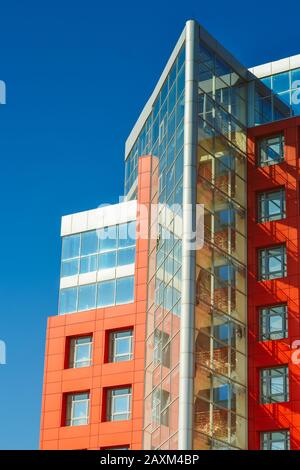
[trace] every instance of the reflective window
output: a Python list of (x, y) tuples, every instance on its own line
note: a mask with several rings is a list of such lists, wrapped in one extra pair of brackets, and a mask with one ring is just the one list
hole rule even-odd
[(258, 144), (258, 162), (259, 166), (264, 166), (276, 164), (282, 162), (284, 159), (284, 138), (283, 133), (279, 135), (273, 136), (266, 138), (260, 140)]
[(260, 309), (260, 338), (262, 341), (271, 340), (275, 340), (285, 338), (288, 336), (287, 313), (287, 305), (276, 305), (278, 306), (266, 307)]
[(77, 310), (77, 300), (78, 288), (76, 287), (70, 287), (72, 288), (61, 289), (60, 291), (59, 304), (59, 313), (68, 313), (73, 312)]
[(109, 347), (110, 351), (109, 358), (109, 362), (121, 362), (131, 360), (133, 356), (133, 330), (132, 329), (128, 330), (123, 330), (111, 332), (109, 336)]
[(131, 222), (86, 232), (80, 234), (63, 237), (61, 277), (64, 277), (96, 271), (114, 268), (118, 265), (132, 264), (135, 262), (136, 222)]
[(72, 236), (65, 237), (63, 238), (62, 257), (63, 260), (73, 258), (79, 256), (80, 248), (80, 235), (70, 235)]
[(83, 337), (79, 337), (71, 338), (70, 342), (69, 365), (70, 368), (76, 368), (87, 367), (91, 365), (92, 341), (92, 336), (85, 336)]
[(289, 400), (289, 392), (288, 369), (287, 365), (282, 367), (265, 369), (260, 370), (261, 390), (261, 403), (263, 404), (279, 402), (285, 402)]
[(88, 285), (84, 285), (79, 287), (79, 289), (78, 310), (80, 311), (92, 309), (96, 307), (96, 284), (90, 284)]
[(129, 276), (131, 277), (119, 278), (116, 281), (116, 304), (121, 304), (133, 302), (134, 298), (134, 276)]
[(89, 414), (89, 393), (76, 393), (72, 394), (67, 394), (66, 421), (66, 426), (73, 426), (84, 425), (88, 424)]
[(84, 232), (81, 235), (81, 256), (90, 254), (97, 253), (98, 249), (98, 245), (99, 241), (97, 231), (93, 230), (94, 231)]
[(262, 432), (261, 435), (261, 450), (289, 450), (290, 448), (290, 435), (289, 431), (276, 431), (272, 432)]
[(287, 246), (283, 245), (272, 247), (259, 250), (259, 280), (269, 280), (284, 277), (287, 275), (286, 256), (286, 247)]
[(130, 419), (131, 411), (131, 397), (132, 393), (131, 390), (131, 386), (126, 388), (121, 388), (111, 389), (107, 391), (107, 421), (121, 421)]
[(98, 287), (98, 295), (97, 306), (100, 307), (110, 306), (115, 304), (115, 280), (111, 280), (107, 281), (99, 282)]
[(259, 194), (258, 199), (258, 222), (264, 222), (282, 219), (285, 218), (286, 204), (285, 191), (282, 187), (281, 189), (269, 191)]

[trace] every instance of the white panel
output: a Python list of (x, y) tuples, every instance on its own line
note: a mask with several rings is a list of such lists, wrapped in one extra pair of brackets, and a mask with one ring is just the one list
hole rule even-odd
[(88, 230), (91, 230), (103, 227), (103, 213), (102, 209), (98, 208), (93, 210), (88, 211), (88, 219), (87, 226)]
[(78, 275), (74, 275), (76, 276), (70, 276), (61, 278), (60, 282), (60, 286), (61, 290), (63, 288), (73, 287), (78, 285)]
[(97, 281), (97, 272), (95, 271), (96, 272), (92, 272), (84, 273), (79, 275), (78, 284), (81, 285), (89, 284), (94, 283)]
[(86, 231), (87, 229), (87, 211), (78, 213), (72, 215), (72, 233), (76, 233)]
[(298, 55), (297, 55), (290, 57), (290, 69), (300, 68), (300, 54)]
[(259, 78), (260, 78), (271, 75), (272, 72), (271, 63), (267, 63), (253, 68), (253, 74)]
[(290, 64), (289, 58), (286, 58), (272, 63), (272, 74), (280, 73), (285, 71), (289, 70)]
[(72, 215), (66, 215), (68, 216), (63, 216), (61, 220), (61, 236), (63, 236), (68, 235), (72, 233)]
[(121, 266), (117, 267), (116, 272), (116, 276), (117, 278), (129, 276), (134, 275), (135, 269), (135, 264), (131, 264), (129, 265)]
[(102, 270), (97, 272), (97, 280), (98, 282), (101, 281), (114, 279), (116, 274), (116, 269), (114, 268), (109, 268), (111, 269)]

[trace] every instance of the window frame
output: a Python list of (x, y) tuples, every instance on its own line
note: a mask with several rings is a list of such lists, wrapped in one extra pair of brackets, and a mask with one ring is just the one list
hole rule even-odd
[[(271, 305), (259, 307), (259, 341), (270, 341), (284, 339), (288, 337), (288, 307), (286, 303), (281, 304)], [(276, 316), (281, 316), (282, 318), (283, 329), (278, 331), (272, 332), (270, 326), (270, 319)], [(281, 307), (285, 309), (281, 312), (277, 313), (271, 311)], [(266, 330), (265, 327), (265, 321), (263, 320), (267, 320)], [(281, 336), (277, 336), (281, 334)]]
[[(132, 409), (132, 386), (120, 386), (122, 387), (110, 388), (107, 390), (106, 405), (106, 420), (110, 422), (121, 421), (126, 421), (131, 419)], [(128, 402), (127, 405), (127, 410), (123, 412), (119, 412), (117, 413), (113, 411), (114, 407), (114, 404), (118, 397), (127, 397)], [(123, 389), (124, 393), (116, 396), (113, 395), (113, 393), (118, 391), (122, 391)], [(119, 417), (125, 415), (127, 416), (119, 420), (114, 417)], [(127, 393), (124, 392), (127, 390)]]
[[(108, 360), (109, 363), (119, 363), (129, 361), (133, 359), (134, 334), (133, 327), (129, 327), (125, 329), (123, 329), (110, 331), (108, 334), (109, 349)], [(125, 354), (117, 354), (116, 349), (116, 341), (119, 339), (125, 339), (129, 338), (130, 347), (130, 351)], [(115, 338), (115, 335), (121, 334), (132, 333), (120, 338)], [(129, 357), (126, 359), (115, 360), (123, 357)]]
[[(272, 439), (272, 435), (281, 433), (285, 435), (283, 440), (281, 441), (276, 440), (275, 442), (283, 442), (285, 443), (285, 447), (283, 450), (290, 450), (290, 431), (288, 430), (284, 430), (278, 429), (280, 430), (272, 431), (262, 431), (260, 434), (260, 449), (263, 450), (280, 450), (282, 449), (273, 449), (271, 444), (275, 441)], [(265, 443), (267, 448), (265, 448)]]
[[(289, 369), (288, 365), (281, 365), (277, 367), (273, 367), (265, 368), (260, 369), (260, 403), (264, 405), (266, 404), (279, 403), (285, 403), (289, 401)], [(272, 378), (283, 377), (283, 393), (276, 393), (272, 392)], [(272, 375), (272, 372), (282, 370), (283, 370), (285, 374)], [(266, 389), (266, 393), (264, 393), (264, 385)], [(280, 399), (281, 395), (284, 399)], [(277, 396), (279, 399), (276, 399)]]
[[(92, 363), (93, 341), (93, 335), (91, 334), (87, 334), (89, 335), (75, 336), (70, 338), (69, 341), (69, 351), (68, 364), (68, 368), (74, 369), (86, 367), (90, 367)], [(89, 360), (87, 361), (80, 360), (76, 359), (77, 352), (83, 344), (85, 346), (89, 345)], [(76, 342), (81, 339), (87, 339), (91, 340), (79, 345)], [(75, 365), (82, 362), (83, 363), (88, 363), (87, 365), (81, 366), (79, 366)]]
[[(280, 187), (278, 188), (274, 188), (257, 193), (257, 215), (256, 220), (257, 218), (257, 223), (262, 223), (276, 221), (286, 218), (286, 192), (284, 187)], [(281, 196), (280, 201), (280, 214), (273, 216), (268, 213), (268, 205), (271, 201), (271, 199), (268, 199), (268, 196), (279, 192)], [(262, 208), (262, 203), (263, 205), (263, 211)]]
[[(279, 245), (274, 245), (261, 248), (258, 249), (258, 281), (264, 281), (278, 279), (287, 277), (287, 255), (286, 244), (281, 244)], [(268, 253), (272, 250), (274, 250), (279, 248), (283, 263), (280, 271), (271, 272), (268, 267), (268, 263), (271, 257)]]
[[(90, 405), (90, 392), (88, 391), (83, 391), (81, 392), (74, 392), (66, 394), (66, 409), (65, 426), (69, 427), (86, 425), (89, 423)], [(74, 417), (74, 403), (76, 403), (77, 402), (86, 402), (86, 414), (85, 418), (79, 417), (78, 418)], [(75, 397), (81, 395), (87, 395), (87, 398), (79, 400), (76, 400)], [(84, 419), (87, 421), (84, 423), (76, 424), (75, 421), (84, 420)], [(70, 416), (69, 418), (67, 417)]]
[[(282, 163), (284, 161), (285, 151), (285, 137), (284, 132), (278, 132), (278, 133), (259, 138), (257, 142), (256, 158), (257, 166), (260, 167), (271, 166), (273, 165)], [(267, 149), (269, 145), (268, 142), (276, 138), (280, 138), (279, 144), (280, 146), (280, 150), (281, 154), (279, 159), (277, 160), (263, 160), (261, 156), (262, 149), (263, 151), (264, 150), (266, 155), (267, 153)], [(263, 145), (264, 145), (264, 149), (263, 149)]]

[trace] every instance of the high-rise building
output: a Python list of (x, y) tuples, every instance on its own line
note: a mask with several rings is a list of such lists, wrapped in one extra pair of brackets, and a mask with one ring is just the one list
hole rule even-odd
[(300, 362), (297, 350), (300, 331), (299, 297), (300, 279), (298, 248), (300, 239), (300, 55), (248, 69), (243, 66), (195, 21), (188, 21), (152, 94), (127, 139), (125, 153), (125, 197), (122, 203), (62, 217), (62, 258), (58, 315), (48, 319), (41, 435), (41, 449), (252, 449), (300, 449)]

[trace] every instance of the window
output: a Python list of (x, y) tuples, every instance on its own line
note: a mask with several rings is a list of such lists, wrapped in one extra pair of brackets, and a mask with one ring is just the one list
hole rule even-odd
[(79, 311), (82, 311), (95, 308), (96, 306), (96, 284), (91, 284), (87, 285), (84, 285), (79, 287), (79, 291), (78, 308)]
[(66, 421), (66, 426), (73, 426), (84, 425), (88, 424), (89, 410), (89, 393), (73, 393), (67, 395)]
[(81, 337), (71, 338), (70, 343), (69, 366), (71, 368), (77, 368), (86, 367), (90, 366), (91, 362), (92, 344), (92, 336), (85, 336)]
[(119, 265), (133, 264), (135, 260), (136, 228), (136, 222), (132, 221), (127, 223), (107, 227), (97, 230), (93, 230), (74, 235), (63, 237), (62, 246), (62, 256), (61, 277), (65, 277), (80, 274), (113, 268)]
[(268, 280), (285, 277), (287, 275), (286, 256), (286, 245), (274, 246), (276, 247), (267, 248), (259, 250), (259, 280)]
[(160, 425), (169, 426), (169, 416), (170, 394), (168, 391), (160, 389), (161, 388), (157, 388), (153, 391), (152, 400), (152, 420), (157, 426)]
[(98, 299), (97, 306), (100, 307), (110, 306), (115, 304), (115, 282), (116, 281), (113, 280), (109, 281), (104, 281), (99, 283), (98, 286)]
[(155, 329), (154, 334), (154, 342), (153, 361), (155, 365), (160, 364), (161, 364), (165, 367), (170, 368), (170, 338), (169, 334), (158, 329)]
[(264, 222), (277, 220), (285, 218), (286, 207), (285, 190), (283, 189), (278, 189), (280, 190), (270, 191), (259, 194), (258, 199), (258, 222)]
[(259, 166), (264, 166), (276, 164), (281, 162), (284, 158), (284, 137), (283, 133), (278, 135), (262, 139), (259, 141), (258, 150), (258, 162)]
[(131, 276), (130, 277), (118, 278), (116, 281), (116, 304), (121, 304), (133, 302), (134, 298), (134, 278), (135, 277)]
[(109, 347), (110, 351), (109, 356), (109, 362), (121, 362), (131, 360), (133, 356), (133, 329), (125, 330), (111, 332), (109, 336)]
[(71, 288), (61, 289), (60, 293), (59, 302), (59, 313), (68, 313), (73, 312), (77, 310), (77, 287), (73, 287)]
[(107, 421), (117, 421), (126, 420), (130, 419), (131, 411), (131, 396), (132, 394), (131, 387), (124, 388), (120, 388), (112, 389), (108, 390), (107, 399)]
[(273, 432), (262, 432), (261, 435), (261, 450), (289, 450), (290, 448), (290, 435), (289, 431), (277, 431)]
[(269, 340), (275, 340), (285, 338), (288, 336), (287, 317), (287, 305), (276, 305), (278, 306), (264, 307), (260, 309), (260, 340), (264, 341)]
[(264, 404), (279, 402), (285, 402), (289, 400), (288, 366), (284, 366), (283, 367), (263, 369), (260, 371), (261, 391), (261, 403)]

